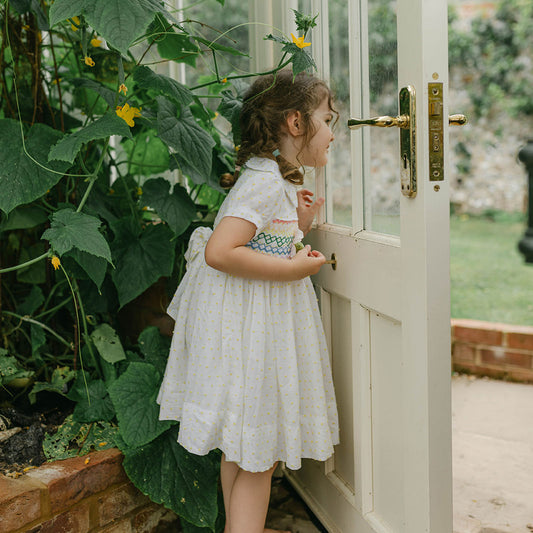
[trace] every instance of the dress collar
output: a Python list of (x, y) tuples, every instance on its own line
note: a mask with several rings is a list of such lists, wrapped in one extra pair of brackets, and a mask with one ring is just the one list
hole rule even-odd
[(245, 162), (245, 167), (254, 170), (271, 172), (282, 181), (287, 196), (294, 207), (297, 207), (297, 197), (296, 193), (297, 189), (296, 185), (283, 178), (279, 169), (278, 163), (274, 160), (267, 158), (253, 156)]

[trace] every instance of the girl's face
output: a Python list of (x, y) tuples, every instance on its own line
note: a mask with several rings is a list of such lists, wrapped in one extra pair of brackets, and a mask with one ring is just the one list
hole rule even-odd
[(322, 167), (326, 165), (328, 158), (328, 151), (330, 143), (335, 139), (331, 129), (333, 118), (333, 113), (329, 106), (328, 97), (325, 98), (313, 113), (311, 117), (314, 127), (316, 131), (314, 135), (302, 149), (298, 157), (300, 163), (306, 166), (317, 167)]

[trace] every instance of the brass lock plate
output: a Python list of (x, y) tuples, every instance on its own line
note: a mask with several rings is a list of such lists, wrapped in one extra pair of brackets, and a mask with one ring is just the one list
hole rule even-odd
[(428, 83), (428, 109), (429, 131), (429, 178), (431, 182), (444, 180), (444, 145), (443, 108), (443, 83)]
[(415, 90), (413, 86), (402, 87), (399, 94), (399, 113), (400, 117), (408, 117), (408, 127), (400, 127), (400, 170), (401, 190), (403, 195), (410, 198), (414, 198), (417, 193), (416, 154), (416, 124), (415, 101)]

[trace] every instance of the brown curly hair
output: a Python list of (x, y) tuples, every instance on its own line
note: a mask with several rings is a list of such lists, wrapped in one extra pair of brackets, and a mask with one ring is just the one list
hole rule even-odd
[(245, 94), (240, 117), (241, 137), (241, 144), (237, 154), (235, 175), (225, 174), (221, 179), (221, 185), (226, 188), (231, 187), (237, 180), (241, 166), (252, 156), (264, 157), (277, 160), (282, 176), (290, 182), (302, 185), (303, 176), (299, 169), (280, 155), (273, 155), (279, 146), (287, 117), (291, 112), (299, 111), (304, 129), (304, 147), (317, 132), (311, 116), (326, 97), (330, 108), (334, 113), (332, 93), (325, 82), (303, 71), (295, 76), (287, 69), (257, 78)]

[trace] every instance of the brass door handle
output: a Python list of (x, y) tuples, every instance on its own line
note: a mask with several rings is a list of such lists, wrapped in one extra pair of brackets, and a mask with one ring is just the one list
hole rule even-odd
[(350, 118), (346, 126), (353, 130), (358, 129), (364, 126), (373, 126), (382, 128), (399, 127), (400, 149), (399, 159), (401, 190), (403, 195), (409, 198), (416, 198), (417, 190), (416, 159), (416, 96), (414, 86), (407, 86), (400, 89), (399, 96), (399, 111), (398, 116), (380, 116), (368, 119)]
[(348, 120), (348, 127), (351, 129), (358, 129), (365, 125), (380, 127), (399, 127), (403, 129), (408, 129), (409, 127), (410, 120), (408, 115), (401, 115), (396, 117), (386, 116), (381, 116), (368, 119), (360, 119), (352, 118)]
[(454, 114), (449, 116), (449, 125), (454, 126), (460, 126), (465, 125), (468, 121), (467, 117), (465, 115), (461, 114)]
[(336, 270), (337, 262), (336, 258), (334, 253), (332, 253), (331, 258), (330, 260), (326, 260), (325, 264), (331, 264), (333, 270)]

